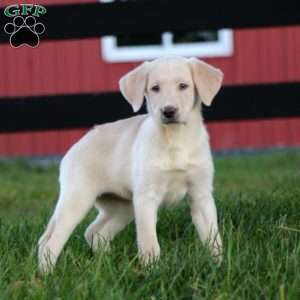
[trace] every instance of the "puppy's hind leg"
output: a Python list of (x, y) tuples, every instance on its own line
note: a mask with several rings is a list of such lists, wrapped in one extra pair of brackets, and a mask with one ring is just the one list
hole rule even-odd
[(133, 206), (131, 201), (118, 199), (118, 198), (109, 197), (104, 199), (102, 198), (98, 200), (96, 206), (99, 211), (99, 213), (95, 220), (90, 224), (85, 233), (85, 237), (87, 242), (94, 252), (98, 250), (98, 249), (109, 250), (111, 242), (115, 236), (117, 234), (128, 224), (132, 221), (134, 217)]
[(53, 215), (50, 220), (44, 232), (40, 238), (38, 242), (39, 249), (42, 249), (51, 236), (53, 232), (55, 225), (55, 220), (54, 215)]
[(93, 205), (97, 196), (97, 191), (85, 188), (79, 185), (73, 184), (72, 185), (68, 184), (68, 186), (64, 186), (61, 193), (54, 213), (49, 223), (45, 232), (42, 236), (39, 242), (39, 251), (38, 255), (39, 263), (39, 269), (42, 274), (47, 273), (52, 270), (62, 249), (72, 232), (80, 221), (84, 218)]

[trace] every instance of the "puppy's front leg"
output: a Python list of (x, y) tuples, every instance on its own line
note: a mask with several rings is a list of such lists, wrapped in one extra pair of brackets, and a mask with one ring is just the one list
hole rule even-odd
[(148, 193), (137, 193), (134, 197), (134, 205), (135, 217), (139, 255), (145, 265), (153, 262), (159, 258), (160, 254), (160, 247), (158, 241), (156, 230), (157, 217), (157, 213), (159, 204), (155, 197)]
[(203, 243), (208, 245), (214, 257), (220, 265), (222, 261), (222, 241), (218, 230), (217, 213), (214, 199), (211, 192), (209, 187), (204, 188), (202, 184), (194, 185), (189, 192), (191, 199), (191, 213), (193, 222)]

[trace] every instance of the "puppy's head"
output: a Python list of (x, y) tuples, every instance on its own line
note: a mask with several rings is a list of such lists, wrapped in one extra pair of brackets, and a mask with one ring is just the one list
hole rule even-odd
[(132, 106), (135, 112), (139, 110), (143, 103), (144, 96), (146, 98), (148, 107), (150, 114), (158, 121), (165, 124), (176, 123), (186, 123), (192, 110), (195, 108), (197, 101), (201, 101), (206, 105), (211, 105), (213, 99), (219, 90), (221, 86), (223, 78), (223, 72), (204, 62), (194, 58), (188, 59), (181, 57), (163, 57), (150, 62), (146, 62), (141, 65), (121, 78), (119, 83), (121, 92), (125, 98)]

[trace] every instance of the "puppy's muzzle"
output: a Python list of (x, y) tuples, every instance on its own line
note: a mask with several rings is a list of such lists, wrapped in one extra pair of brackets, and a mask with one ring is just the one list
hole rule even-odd
[(162, 119), (164, 123), (170, 123), (177, 122), (178, 110), (179, 109), (173, 106), (165, 106), (165, 107), (161, 109)]

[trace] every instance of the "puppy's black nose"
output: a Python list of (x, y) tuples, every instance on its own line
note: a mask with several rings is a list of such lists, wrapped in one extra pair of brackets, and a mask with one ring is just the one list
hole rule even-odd
[(162, 111), (163, 116), (167, 119), (173, 119), (175, 116), (177, 112), (177, 108), (172, 106), (167, 106), (163, 108)]

